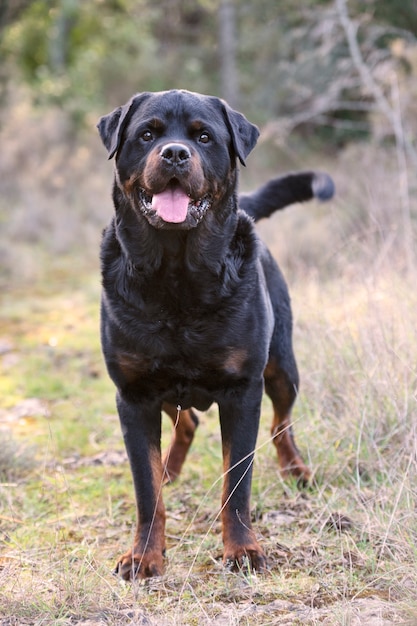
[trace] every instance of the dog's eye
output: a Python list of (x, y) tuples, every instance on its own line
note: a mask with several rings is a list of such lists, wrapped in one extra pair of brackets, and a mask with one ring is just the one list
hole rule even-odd
[(201, 133), (199, 137), (199, 142), (205, 144), (209, 143), (210, 139), (210, 138), (209, 134), (205, 131)]
[(146, 142), (151, 141), (153, 138), (153, 134), (148, 130), (147, 130), (143, 132), (141, 136), (142, 140)]

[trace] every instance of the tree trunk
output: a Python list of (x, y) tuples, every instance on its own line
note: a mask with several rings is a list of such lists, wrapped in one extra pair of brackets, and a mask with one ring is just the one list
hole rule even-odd
[(67, 66), (69, 50), (69, 39), (71, 31), (76, 21), (78, 9), (78, 0), (61, 0), (58, 6), (54, 23), (51, 32), (51, 36), (49, 44), (49, 62), (52, 72), (58, 75), (64, 72)]
[(234, 0), (220, 0), (218, 13), (219, 27), (219, 53), (220, 69), (221, 95), (232, 107), (238, 107), (239, 95), (238, 79), (236, 65), (236, 13)]

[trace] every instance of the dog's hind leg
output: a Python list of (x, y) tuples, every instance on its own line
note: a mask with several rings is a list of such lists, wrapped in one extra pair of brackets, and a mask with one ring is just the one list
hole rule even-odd
[(291, 410), (298, 392), (299, 378), (292, 345), (292, 318), (290, 300), (287, 287), (281, 272), (269, 252), (263, 249), (262, 262), (275, 323), (270, 342), (269, 359), (264, 372), (265, 391), (271, 399), (273, 406), (274, 414), (271, 431), (273, 441), (278, 453), (278, 459), (282, 474), (295, 476), (301, 485), (307, 483), (311, 475), (309, 468), (305, 465), (295, 443), (291, 423)]
[(298, 376), (295, 364), (290, 368), (293, 372), (293, 376), (279, 366), (276, 360), (271, 357), (264, 373), (265, 389), (272, 401), (274, 413), (271, 429), (271, 434), (277, 451), (280, 468), (283, 476), (291, 475), (297, 478), (301, 485), (307, 484), (311, 476), (311, 471), (304, 463), (295, 443), (291, 422), (291, 409), (297, 395), (298, 381)]
[(193, 440), (195, 431), (199, 422), (198, 418), (192, 409), (181, 410), (180, 407), (176, 407), (167, 403), (163, 403), (163, 409), (169, 416), (173, 423), (173, 434), (171, 442), (167, 450), (164, 455), (162, 463), (164, 470), (164, 483), (170, 483), (174, 481), (180, 473), (187, 454)]

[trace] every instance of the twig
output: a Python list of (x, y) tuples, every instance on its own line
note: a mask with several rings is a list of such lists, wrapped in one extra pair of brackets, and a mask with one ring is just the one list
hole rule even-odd
[(346, 0), (335, 0), (340, 22), (344, 30), (353, 62), (364, 84), (371, 93), (380, 109), (386, 116), (394, 127), (394, 116), (391, 107), (378, 83), (376, 83), (370, 70), (364, 60), (357, 39), (357, 26), (353, 23), (348, 14), (346, 4)]
[(0, 515), (0, 520), (8, 522), (20, 524), (24, 524), (24, 521), (20, 519), (7, 516), (3, 515)]
[(413, 163), (413, 166), (417, 168), (417, 155), (413, 146), (404, 132), (398, 132), (398, 127), (395, 110), (390, 104), (383, 91), (374, 78), (362, 55), (358, 42), (357, 35), (357, 26), (353, 23), (348, 14), (347, 7), (347, 0), (335, 0), (340, 22), (344, 30), (353, 62), (360, 76), (362, 81), (374, 98), (379, 108), (386, 116), (393, 128), (397, 141), (403, 144), (406, 151)]
[(392, 105), (388, 100), (380, 86), (375, 80), (361, 53), (357, 37), (357, 27), (348, 15), (347, 6), (347, 0), (335, 0), (340, 22), (345, 32), (352, 60), (363, 83), (373, 97), (380, 110), (385, 116), (392, 127), (396, 141), (400, 199), (402, 210), (402, 220), (407, 269), (411, 270), (413, 266), (412, 227), (409, 194), (409, 186), (407, 166), (407, 156), (409, 157), (414, 168), (417, 169), (417, 156), (413, 146), (404, 130), (401, 115), (400, 97), (397, 76), (393, 71), (391, 90)]
[(406, 256), (407, 266), (410, 271), (413, 266), (413, 249), (412, 226), (407, 162), (406, 147), (406, 140), (402, 121), (400, 97), (397, 74), (394, 71), (392, 75), (391, 93), (391, 97), (393, 104), (393, 122), (396, 139), (397, 159), (399, 174), (399, 192), (401, 200), (404, 243)]

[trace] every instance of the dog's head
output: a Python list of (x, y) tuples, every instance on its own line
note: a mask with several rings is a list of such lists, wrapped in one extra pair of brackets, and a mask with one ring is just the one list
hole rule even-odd
[(111, 159), (116, 154), (116, 182), (136, 211), (145, 216), (149, 223), (156, 228), (174, 228), (189, 229), (197, 226), (208, 212), (221, 204), (227, 194), (231, 194), (230, 181), (234, 187), (234, 175), (237, 157), (243, 165), (245, 159), (255, 145), (259, 134), (258, 129), (241, 114), (233, 110), (223, 101), (215, 97), (202, 95), (182, 90), (173, 90), (165, 92), (137, 94), (126, 104), (100, 119), (98, 125), (99, 133)]

